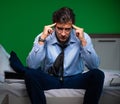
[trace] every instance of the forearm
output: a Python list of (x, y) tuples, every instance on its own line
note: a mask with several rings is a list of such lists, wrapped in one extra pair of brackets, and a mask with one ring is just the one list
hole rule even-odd
[(28, 67), (32, 68), (36, 68), (35, 69), (39, 67), (40, 67), (41, 64), (45, 56), (44, 47), (44, 45), (35, 44), (28, 56), (26, 62), (27, 60), (27, 63)]
[(99, 67), (100, 62), (99, 58), (94, 49), (93, 47), (92, 49), (92, 47), (88, 49), (89, 48), (83, 47), (81, 53), (81, 55), (85, 62), (86, 66), (90, 69), (95, 69)]

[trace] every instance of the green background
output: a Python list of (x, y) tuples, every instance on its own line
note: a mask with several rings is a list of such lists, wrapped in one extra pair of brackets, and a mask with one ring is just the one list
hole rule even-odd
[(9, 54), (12, 50), (15, 51), (22, 62), (26, 65), (26, 58), (33, 45), (34, 38), (43, 30), (44, 25), (47, 25), (52, 23), (52, 13), (56, 10), (64, 6), (66, 6), (71, 7), (74, 11), (76, 15), (76, 25), (85, 29), (83, 30), (89, 34), (112, 34), (110, 33), (116, 34), (120, 33), (120, 1), (118, 0), (43, 0), (45, 1), (39, 0), (0, 0), (0, 42)]

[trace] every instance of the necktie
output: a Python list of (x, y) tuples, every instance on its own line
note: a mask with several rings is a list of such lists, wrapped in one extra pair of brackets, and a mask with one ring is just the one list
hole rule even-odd
[(54, 63), (53, 62), (53, 66), (49, 69), (51, 70), (48, 70), (49, 73), (54, 75), (55, 76), (60, 77), (60, 80), (63, 81), (64, 67), (64, 49), (65, 49), (67, 45), (58, 45), (60, 46), (62, 51), (61, 52), (57, 57)]

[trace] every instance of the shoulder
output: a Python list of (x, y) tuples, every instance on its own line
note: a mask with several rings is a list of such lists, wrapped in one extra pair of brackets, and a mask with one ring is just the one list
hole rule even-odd
[(86, 40), (88, 38), (91, 39), (90, 35), (88, 33), (84, 32), (84, 36)]
[(34, 44), (37, 43), (38, 43), (38, 41), (39, 37), (43, 34), (41, 33), (37, 35), (34, 40)]
[(87, 43), (88, 41), (91, 42), (91, 38), (90, 35), (85, 32), (84, 33), (84, 38), (86, 39)]

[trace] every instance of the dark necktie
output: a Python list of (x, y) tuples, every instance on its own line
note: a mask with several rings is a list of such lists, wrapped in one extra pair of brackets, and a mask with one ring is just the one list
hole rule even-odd
[(64, 49), (65, 49), (67, 45), (58, 45), (60, 46), (62, 51), (61, 52), (57, 57), (54, 63), (53, 64), (53, 65), (50, 70), (48, 70), (49, 73), (54, 75), (55, 76), (60, 77), (60, 80), (63, 81), (64, 67)]

